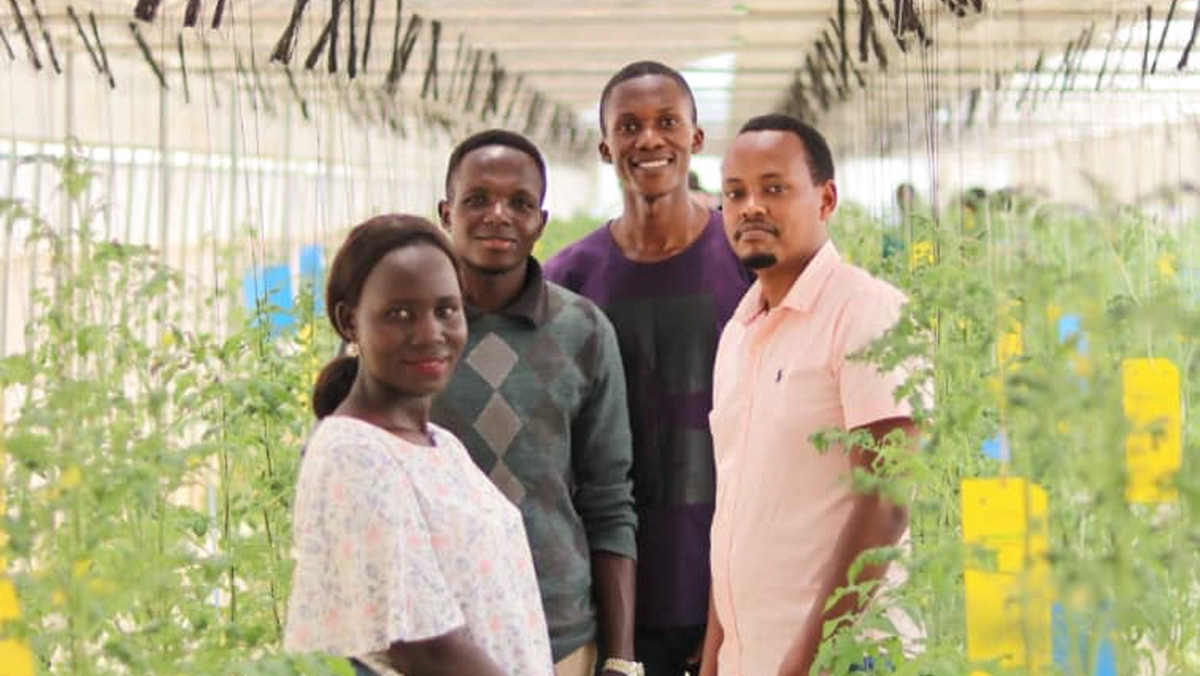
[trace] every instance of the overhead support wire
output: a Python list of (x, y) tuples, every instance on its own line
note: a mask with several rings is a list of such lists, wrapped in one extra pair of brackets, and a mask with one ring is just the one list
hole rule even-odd
[(1148, 4), (1145, 9), (1146, 23), (1146, 38), (1144, 46), (1141, 74), (1141, 85), (1144, 87), (1149, 68), (1149, 56), (1152, 37), (1151, 33), (1152, 25), (1152, 6)]
[(102, 75), (106, 72), (97, 53), (86, 33), (83, 25), (73, 7), (68, 4), (67, 9), (68, 15), (76, 29), (80, 39), (84, 46), (94, 66), (99, 73)]
[(160, 84), (163, 89), (169, 89), (164, 72), (160, 64), (155, 60), (151, 48), (142, 35), (136, 22), (131, 21), (128, 25), (137, 43), (143, 57), (151, 68)]
[(137, 19), (148, 23), (153, 22), (158, 9), (161, 4), (162, 0), (138, 0), (134, 9), (134, 14)]
[(508, 102), (503, 119), (503, 126), (507, 127), (511, 125), (512, 118), (516, 109), (516, 104), (522, 92), (525, 77), (524, 74), (518, 74), (514, 82), (513, 90)]
[[(399, 82), (407, 69), (408, 64), (424, 20), (419, 14), (415, 13), (410, 16), (402, 41), (400, 37), (400, 31), (402, 19), (398, 13), (394, 32), (392, 58), (385, 85), (389, 93), (394, 94), (397, 90)], [(401, 0), (397, 0), (397, 12), (401, 9)]]
[(27, 48), (29, 57), (31, 62), (37, 70), (41, 70), (43, 67), (34, 44), (23, 15), (19, 6), (16, 0), (9, 0), (16, 22), (17, 31), (21, 33)]
[(1182, 52), (1181, 58), (1177, 66), (1177, 70), (1182, 70), (1187, 67), (1190, 54), (1195, 45), (1197, 38), (1200, 33), (1200, 7), (1197, 7), (1193, 20), (1193, 24), (1190, 37)]
[(1162, 30), (1153, 61), (1150, 70), (1151, 75), (1156, 73), (1158, 64), (1170, 26), (1174, 18), (1177, 5), (1177, 0), (1172, 0), (1168, 10), (1167, 17)]
[(974, 124), (975, 119), (981, 95), (981, 88), (975, 87), (970, 90), (968, 97), (967, 108), (963, 128), (970, 129)]
[(346, 0), (332, 0), (331, 16), (327, 25), (329, 28), (328, 38), (327, 69), (330, 74), (336, 73), (338, 66), (337, 55), (339, 31), (340, 20), (342, 8)]
[(349, 39), (347, 63), (347, 74), (350, 79), (355, 79), (357, 75), (358, 62), (357, 43), (357, 29), (356, 0), (346, 0), (348, 4), (349, 34)]
[(430, 53), (420, 95), (423, 101), (431, 94), (434, 101), (439, 101), (438, 74), (438, 57), (442, 26), (441, 21), (435, 19), (430, 22), (431, 28), (431, 38)]
[(527, 110), (525, 124), (523, 130), (524, 135), (529, 136), (533, 136), (540, 121), (541, 112), (544, 105), (544, 98), (540, 91), (534, 91)]
[(482, 58), (483, 54), (482, 50), (477, 50), (474, 54), (473, 63), (471, 67), (471, 75), (467, 88), (466, 99), (463, 108), (464, 112), (471, 113), (474, 108), (476, 96), (476, 89), (482, 63)]
[(824, 76), (811, 54), (805, 56), (805, 68), (809, 76), (811, 86), (823, 111), (828, 111), (831, 104), (831, 95), (827, 87), (824, 82)]
[[(1062, 80), (1059, 91), (1060, 95), (1059, 100), (1063, 100), (1068, 89), (1073, 89), (1083, 65), (1083, 60), (1091, 44), (1094, 34), (1095, 24), (1092, 23), (1081, 31), (1080, 35), (1076, 40), (1069, 42), (1063, 58)], [(1052, 81), (1050, 89), (1054, 87)]]
[(276, 44), (270, 58), (271, 61), (287, 65), (291, 63), (297, 42), (299, 26), (309, 0), (296, 0), (287, 25)]
[(41, 31), (44, 43), (51, 61), (52, 66), (56, 74), (61, 74), (62, 70), (51, 37), (50, 33), (46, 26), (44, 18), (36, 0), (30, 0), (30, 4), (32, 8), (38, 26)]
[(226, 7), (227, 0), (218, 0), (211, 23), (211, 27), (214, 29), (219, 29), (221, 25)]
[(177, 42), (178, 52), (185, 103), (190, 103), (190, 93), (188, 75), (186, 64), (182, 32), (177, 35)]
[(833, 22), (833, 27), (838, 37), (838, 46), (840, 50), (840, 73), (843, 83), (848, 81), (849, 50), (846, 32), (846, 0), (838, 0), (837, 11), (837, 19)]
[(888, 61), (876, 29), (874, 17), (869, 0), (857, 0), (860, 14), (859, 49), (859, 61), (866, 64), (869, 60), (870, 51), (873, 51), (879, 63), (881, 70), (887, 71)]
[(184, 16), (184, 27), (195, 27), (198, 23), (201, 6), (201, 0), (188, 0)]
[(106, 74), (110, 89), (116, 89), (115, 81), (107, 55), (107, 51), (101, 39), (95, 15), (93, 11), (88, 11), (88, 18), (96, 48), (99, 53), (104, 73)]
[(295, 80), (294, 74), (290, 67), (285, 64), (284, 70), (289, 87), (299, 106), (302, 116), (306, 121), (310, 121), (310, 117), (307, 102), (300, 91)]
[(205, 61), (205, 65), (208, 73), (212, 99), (215, 108), (220, 108), (220, 101), (219, 90), (215, 70), (213, 66), (211, 51), (208, 41), (201, 36), (202, 51)]
[(490, 67), (489, 85), (480, 114), (481, 120), (489, 116), (494, 118), (499, 108), (499, 95), (508, 73), (499, 63), (499, 58), (496, 52), (492, 50), (489, 54)]
[(1103, 56), (1101, 65), (1095, 87), (1095, 91), (1100, 91), (1102, 86), (1102, 82), (1109, 63), (1109, 59), (1121, 26), (1121, 16), (1118, 14), (1115, 18), (1108, 43)]
[(1121, 58), (1117, 60), (1116, 68), (1112, 68), (1112, 73), (1109, 77), (1109, 84), (1110, 88), (1116, 81), (1118, 72), (1121, 72), (1121, 68), (1124, 64), (1124, 60), (1129, 53), (1129, 49), (1133, 47), (1134, 36), (1138, 35), (1138, 17), (1133, 17), (1133, 24), (1129, 26), (1129, 34), (1121, 47)]
[[(362, 55), (361, 68), (364, 75), (367, 71), (370, 49), (372, 45), (372, 38), (376, 14), (376, 0), (369, 0)], [(397, 20), (400, 20), (398, 15)]]
[(1016, 103), (1016, 108), (1020, 109), (1033, 89), (1033, 85), (1037, 76), (1039, 76), (1043, 68), (1045, 56), (1045, 52), (1039, 52), (1033, 68), (1027, 75), (1027, 79), (1024, 87)]
[(459, 33), (457, 39), (454, 59), (448, 88), (449, 90), (448, 99), (453, 101), (458, 85), (459, 75), (463, 68), (464, 52), (469, 49), (465, 42), (465, 34)]
[(15, 61), (16, 56), (6, 35), (4, 34), (2, 25), (0, 28), (0, 43), (4, 48), (11, 60)]

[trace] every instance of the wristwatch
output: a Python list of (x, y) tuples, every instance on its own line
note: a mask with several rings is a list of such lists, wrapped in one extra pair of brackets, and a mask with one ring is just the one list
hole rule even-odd
[(645, 676), (645, 672), (643, 664), (639, 662), (615, 658), (609, 658), (604, 661), (601, 671), (611, 671), (620, 673), (626, 676)]

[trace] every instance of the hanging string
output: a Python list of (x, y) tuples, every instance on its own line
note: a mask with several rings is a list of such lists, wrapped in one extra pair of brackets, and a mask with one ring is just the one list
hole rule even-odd
[(1105, 50), (1095, 85), (1095, 91), (1100, 92), (1104, 76), (1108, 66), (1110, 55), (1120, 29), (1121, 23), (1121, 18), (1118, 13), (1115, 18), (1108, 43)]
[(277, 62), (287, 65), (291, 62), (297, 41), (299, 25), (309, 0), (296, 0), (286, 28), (278, 40), (270, 58), (271, 62)]
[(1160, 37), (1152, 64), (1150, 70), (1151, 75), (1156, 73), (1159, 59), (1163, 49), (1170, 26), (1174, 18), (1178, 0), (1172, 0), (1168, 10), (1167, 16)]
[(89, 11), (88, 18), (96, 49), (99, 54), (102, 73), (106, 75), (110, 89), (116, 89), (115, 81), (107, 56), (106, 48), (101, 40), (94, 12)]
[(16, 20), (17, 30), (21, 33), (27, 48), (29, 57), (36, 70), (40, 70), (43, 68), (24, 17), (16, 0), (8, 0)]
[(79, 37), (85, 48), (94, 66), (101, 75), (105, 74), (104, 68), (96, 51), (93, 47), (88, 37), (80, 20), (73, 7), (69, 5), (67, 8), (68, 15), (76, 29)]
[(189, 0), (185, 10), (184, 23), (184, 27), (192, 27), (196, 26), (198, 22), (201, 0)]
[(190, 93), (187, 69), (185, 58), (185, 53), (182, 33), (177, 34), (177, 42), (178, 52), (183, 89), (185, 103), (190, 103)]
[(372, 45), (372, 38), (376, 14), (376, 0), (369, 0), (367, 18), (363, 46), (361, 68), (364, 74), (367, 72), (370, 49)]
[(227, 0), (218, 0), (211, 23), (211, 27), (215, 30), (220, 28), (226, 8)]
[(42, 12), (41, 12), (36, 0), (30, 0), (35, 19), (42, 34), (43, 40), (50, 58), (52, 66), (56, 74), (61, 74), (62, 70), (60, 66), (50, 33), (46, 26)]
[(169, 89), (164, 72), (161, 66), (154, 57), (151, 48), (142, 35), (136, 22), (129, 22), (129, 27), (144, 59), (151, 68), (162, 89)]
[(1200, 6), (1198, 6), (1193, 17), (1193, 24), (1190, 36), (1184, 48), (1179, 62), (1176, 69), (1182, 71), (1187, 67), (1190, 54), (1195, 45), (1197, 38), (1200, 33)]

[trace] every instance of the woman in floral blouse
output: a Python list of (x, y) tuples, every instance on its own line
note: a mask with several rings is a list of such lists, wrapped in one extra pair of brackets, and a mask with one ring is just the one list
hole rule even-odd
[(295, 573), (284, 638), (286, 651), (315, 651), (353, 658), (359, 674), (422, 676), (438, 674), (550, 676), (553, 672), (546, 626), (520, 513), (474, 465), (460, 442), (451, 433), (428, 422), (431, 402), (449, 380), (467, 335), (455, 255), (441, 233), (426, 220), (410, 216), (378, 216), (354, 228), (336, 256), (330, 270), (326, 305), (329, 319), (350, 348), (322, 371), (312, 400), (319, 423), (305, 450), (297, 486), (294, 529)]

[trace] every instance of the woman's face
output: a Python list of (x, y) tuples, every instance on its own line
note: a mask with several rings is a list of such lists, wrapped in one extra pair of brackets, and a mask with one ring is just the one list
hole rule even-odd
[(360, 375), (371, 379), (368, 385), (390, 390), (400, 397), (430, 397), (441, 391), (448, 383), (467, 336), (460, 286), (451, 261), (441, 249), (427, 242), (392, 250), (378, 262), (366, 278), (358, 306), (346, 312), (346, 334), (359, 345)]

